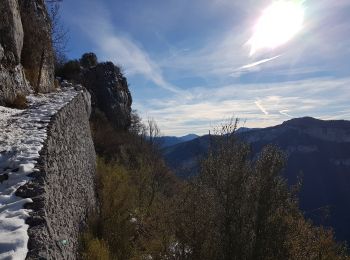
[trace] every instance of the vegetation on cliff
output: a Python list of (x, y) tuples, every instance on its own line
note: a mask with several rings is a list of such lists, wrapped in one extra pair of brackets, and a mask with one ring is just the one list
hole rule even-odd
[(316, 259), (346, 259), (346, 250), (344, 246), (335, 242), (332, 231), (317, 227), (305, 220), (302, 213), (299, 209), (296, 195), (297, 187), (290, 191), (280, 173), (284, 165), (284, 155), (277, 149), (270, 146), (265, 148), (257, 159), (251, 160), (249, 146), (235, 138), (236, 125), (234, 121), (216, 130), (220, 138), (213, 137), (207, 158), (202, 161), (200, 174), (197, 178), (184, 182), (174, 179), (161, 158), (153, 138), (159, 131), (154, 121), (149, 121), (147, 125), (142, 124), (135, 114), (131, 132), (116, 132), (104, 117), (95, 115), (92, 121), (92, 128), (97, 151), (100, 156), (98, 163), (98, 194), (101, 205), (99, 214), (91, 218), (90, 225), (82, 240), (82, 250), (81, 254), (83, 259)]

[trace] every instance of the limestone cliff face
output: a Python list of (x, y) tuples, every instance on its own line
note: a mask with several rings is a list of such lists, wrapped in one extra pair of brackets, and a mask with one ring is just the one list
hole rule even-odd
[(79, 231), (84, 227), (88, 213), (96, 208), (95, 185), (94, 186), (95, 177), (96, 157), (89, 126), (90, 96), (86, 91), (79, 94), (55, 115), (53, 117), (48, 128), (47, 139), (41, 152), (38, 167), (41, 171), (32, 174), (33, 180), (19, 190), (16, 195), (32, 199), (33, 203), (27, 204), (25, 207), (33, 210), (26, 222), (30, 225), (28, 232), (29, 238), (27, 259), (76, 259), (78, 248)]
[(0, 6), (0, 105), (14, 100), (18, 94), (24, 93), (25, 94), (29, 93), (30, 88), (25, 79), (22, 65), (20, 64), (24, 36), (19, 6), (17, 0), (2, 0)]
[(0, 25), (1, 35), (1, 43), (6, 47), (7, 51), (12, 53), (13, 57), (11, 57), (16, 64), (20, 63), (22, 47), (23, 47), (23, 31), (21, 19), (19, 9), (18, 2), (15, 0), (3, 0), (0, 7), (1, 21)]
[[(47, 11), (44, 0), (19, 0), (20, 6), (21, 19), (22, 21), (24, 34), (23, 47), (21, 62), (25, 69), (27, 76), (38, 92), (45, 93), (54, 90), (54, 54), (51, 37), (52, 28), (50, 18)], [(40, 68), (42, 68), (40, 82), (37, 81)]]
[(0, 7), (0, 105), (13, 102), (17, 95), (21, 94), (25, 95), (34, 89), (38, 92), (45, 93), (54, 90), (54, 54), (51, 37), (51, 22), (45, 4), (43, 0), (2, 0)]
[(131, 108), (132, 100), (127, 81), (118, 68), (111, 62), (105, 62), (84, 70), (82, 76), (82, 82), (91, 94), (92, 98), (92, 106), (93, 110), (98, 109), (103, 112), (115, 128), (120, 129), (126, 129), (130, 126), (131, 120)]

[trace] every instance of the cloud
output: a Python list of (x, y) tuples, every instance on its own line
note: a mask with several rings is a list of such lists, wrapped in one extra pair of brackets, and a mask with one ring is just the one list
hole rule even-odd
[(247, 127), (265, 127), (279, 124), (284, 121), (294, 117), (312, 116), (317, 118), (326, 119), (350, 119), (350, 107), (347, 102), (350, 98), (350, 94), (347, 90), (350, 83), (350, 78), (335, 79), (333, 78), (312, 78), (314, 79), (299, 80), (287, 82), (244, 84), (238, 84), (219, 86), (210, 89), (201, 87), (196, 88), (192, 90), (192, 99), (185, 100), (175, 97), (170, 97), (159, 100), (148, 100), (145, 104), (144, 102), (135, 104), (139, 111), (141, 111), (144, 118), (151, 116), (157, 120), (163, 133), (169, 135), (180, 135), (192, 132), (200, 134), (205, 134), (220, 122), (225, 119), (233, 115), (245, 121)]
[[(331, 0), (305, 1), (306, 12), (304, 29), (295, 38), (283, 46), (274, 50), (267, 50), (252, 57), (248, 56), (250, 49), (246, 44), (251, 35), (253, 26), (261, 10), (271, 1), (239, 1), (240, 4), (231, 4), (239, 7), (233, 14), (237, 12), (240, 19), (232, 28), (210, 38), (200, 47), (192, 50), (171, 60), (165, 59), (160, 64), (163, 68), (171, 70), (178, 70), (178, 75), (196, 75), (204, 78), (215, 77), (219, 79), (230, 77), (239, 78), (249, 73), (253, 75), (269, 73), (272, 78), (275, 71), (279, 71), (279, 76), (292, 77), (296, 79), (307, 76), (308, 72), (312, 70), (311, 74), (328, 72), (333, 75), (337, 73), (343, 76), (347, 75), (350, 57), (350, 38), (345, 36), (350, 29), (349, 17), (346, 15), (350, 10), (349, 0), (341, 0), (335, 4)], [(227, 8), (229, 3), (234, 1), (216, 0), (214, 5)], [(284, 56), (277, 59), (273, 59), (267, 63), (269, 57), (275, 57), (280, 55)], [(259, 63), (266, 60), (265, 64)], [(262, 65), (257, 67), (252, 65)]]
[[(307, 115), (327, 119), (350, 119), (350, 109), (348, 103), (350, 97), (348, 72), (350, 56), (350, 38), (346, 36), (350, 28), (347, 9), (350, 5), (348, 0), (329, 1), (331, 0), (306, 1), (306, 23), (302, 33), (283, 47), (250, 57), (250, 48), (245, 44), (250, 37), (253, 26), (262, 9), (272, 1), (268, 0), (252, 0), (240, 1), (218, 0), (195, 0), (190, 3), (185, 0), (174, 0), (160, 3), (156, 0), (148, 2), (137, 1), (136, 15), (134, 3), (124, 2), (131, 8), (126, 15), (131, 21), (125, 21), (108, 9), (96, 0), (86, 1), (79, 0), (79, 10), (72, 10), (72, 17), (75, 25), (81, 28), (96, 47), (98, 55), (122, 65), (125, 69), (129, 82), (133, 82), (134, 76), (142, 75), (145, 79), (170, 92), (154, 100), (151, 91), (145, 95), (134, 92), (134, 107), (139, 110), (144, 118), (155, 117), (164, 133), (179, 135), (190, 132), (205, 133), (219, 121), (233, 115), (247, 120), (247, 127), (263, 127), (277, 124), (293, 116), (298, 117)], [(222, 19), (229, 23), (220, 27), (209, 23), (199, 26), (210, 16), (210, 22)], [(150, 46), (153, 41), (158, 43), (152, 53), (143, 46)], [(183, 12), (184, 8), (196, 11), (196, 16), (188, 16), (188, 12)], [(151, 25), (155, 25), (155, 38), (150, 40)], [(115, 26), (117, 21), (129, 25), (125, 27)], [(193, 30), (194, 22), (201, 31)], [(128, 30), (131, 22), (135, 31)], [(210, 26), (214, 28), (225, 28), (220, 30), (210, 30)], [(139, 28), (140, 38), (135, 28)], [(186, 91), (178, 87), (180, 83)], [(118, 15), (125, 12), (124, 8)], [(145, 40), (144, 45), (139, 40)], [(160, 52), (159, 45), (163, 48)], [(137, 87), (142, 90), (142, 85)], [(223, 17), (228, 15), (232, 18)]]
[(80, 27), (97, 47), (99, 55), (122, 66), (128, 76), (141, 75), (150, 80), (158, 86), (164, 89), (177, 94), (185, 95), (184, 91), (183, 91), (167, 81), (164, 77), (162, 71), (154, 60), (153, 61), (146, 51), (135, 42), (131, 37), (116, 33), (116, 29), (111, 20), (111, 13), (104, 7), (102, 3), (92, 1), (83, 5), (81, 12), (72, 19), (74, 23)]
[(292, 118), (294, 117), (292, 116), (289, 114), (288, 115), (289, 111), (290, 110), (282, 110), (278, 112), (281, 113), (279, 114)]

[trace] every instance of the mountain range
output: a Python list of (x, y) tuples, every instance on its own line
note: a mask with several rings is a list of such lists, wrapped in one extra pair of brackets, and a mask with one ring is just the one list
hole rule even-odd
[[(300, 205), (306, 217), (310, 218), (314, 223), (332, 227), (338, 240), (345, 240), (350, 242), (350, 121), (337, 120), (325, 121), (307, 117), (289, 120), (277, 126), (265, 128), (237, 130), (237, 137), (249, 143), (251, 147), (253, 158), (266, 144), (273, 144), (279, 147), (287, 156), (287, 164), (282, 174), (287, 180), (289, 185), (295, 185), (301, 178), (302, 184), (299, 195)], [(163, 155), (170, 168), (180, 177), (187, 178), (194, 176), (198, 173), (199, 160), (206, 156), (210, 137), (207, 135), (163, 148)]]
[(179, 137), (173, 136), (165, 136), (157, 137), (156, 140), (159, 145), (161, 148), (165, 148), (171, 146), (181, 143), (190, 141), (199, 137), (198, 135), (194, 134), (190, 134), (183, 136)]

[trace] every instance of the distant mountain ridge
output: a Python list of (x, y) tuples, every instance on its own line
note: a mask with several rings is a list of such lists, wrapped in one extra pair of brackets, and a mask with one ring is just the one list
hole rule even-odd
[(173, 136), (164, 136), (156, 138), (157, 143), (161, 146), (160, 147), (164, 148), (175, 145), (181, 143), (190, 141), (199, 137), (198, 135), (194, 134), (190, 134), (183, 136), (179, 137)]
[[(335, 230), (337, 239), (350, 241), (350, 121), (338, 120), (325, 121), (307, 117), (289, 120), (277, 126), (260, 129), (251, 129), (247, 131), (237, 131), (238, 138), (247, 141), (251, 146), (253, 156), (268, 144), (274, 144), (286, 153), (288, 159), (286, 168), (283, 174), (291, 185), (297, 182), (298, 177), (303, 177), (303, 186), (300, 193), (300, 205), (307, 216), (317, 223), (332, 226)], [(186, 178), (197, 174), (198, 167), (198, 160), (205, 156), (209, 142), (208, 135), (164, 149), (164, 158), (177, 175)], [(329, 208), (329, 218), (324, 218), (321, 210)]]

